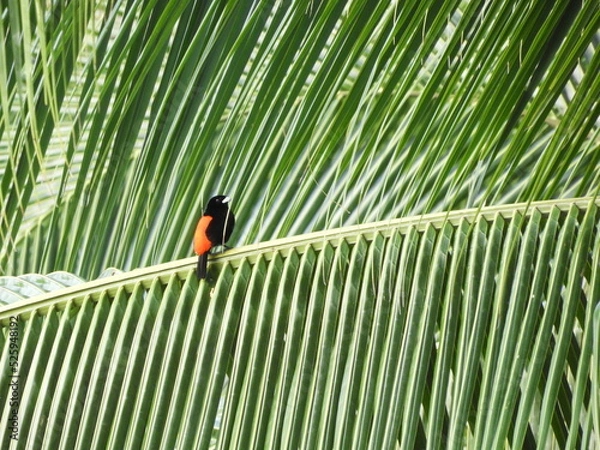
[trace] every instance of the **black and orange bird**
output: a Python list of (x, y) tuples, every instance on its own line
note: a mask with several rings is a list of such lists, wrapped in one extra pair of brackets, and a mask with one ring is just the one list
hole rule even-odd
[(233, 212), (229, 209), (230, 197), (222, 195), (218, 195), (213, 197), (209, 200), (203, 215), (200, 219), (196, 227), (193, 243), (194, 251), (198, 256), (197, 270), (196, 272), (198, 280), (206, 278), (207, 268), (207, 258), (211, 249), (216, 246), (223, 246), (229, 239), (235, 224), (235, 218)]

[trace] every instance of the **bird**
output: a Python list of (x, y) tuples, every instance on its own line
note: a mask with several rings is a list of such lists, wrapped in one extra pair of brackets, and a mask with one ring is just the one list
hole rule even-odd
[(194, 252), (198, 255), (198, 259), (196, 273), (198, 280), (206, 278), (207, 270), (207, 258), (211, 249), (216, 246), (224, 246), (232, 234), (235, 223), (235, 217), (229, 206), (231, 199), (225, 195), (216, 195), (209, 200), (204, 212), (197, 224), (194, 235), (193, 244)]

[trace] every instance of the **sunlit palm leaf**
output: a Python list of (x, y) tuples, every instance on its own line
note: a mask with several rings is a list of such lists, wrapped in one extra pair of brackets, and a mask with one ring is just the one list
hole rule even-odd
[[(442, 214), (329, 231), (236, 249), (211, 261), (210, 272), (216, 284), (196, 283), (191, 258), (109, 278), (2, 309), (0, 319), (6, 331), (11, 316), (18, 316), (20, 407), (20, 440), (47, 448), (202, 448), (218, 448), (593, 448), (599, 444), (597, 346), (600, 287), (600, 204), (581, 199), (576, 203), (547, 203)], [(11, 342), (4, 331), (0, 373), (1, 399), (10, 395), (9, 349)], [(4, 399), (0, 424), (5, 431), (10, 409)], [(2, 447), (9, 446), (9, 433), (3, 431)]]

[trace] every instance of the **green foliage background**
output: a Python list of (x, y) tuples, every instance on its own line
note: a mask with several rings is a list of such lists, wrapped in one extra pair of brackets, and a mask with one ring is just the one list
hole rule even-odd
[(1, 31), (6, 44), (0, 56), (2, 159), (0, 266), (5, 274), (67, 270), (89, 279), (111, 265), (126, 270), (190, 255), (191, 231), (207, 197), (222, 191), (233, 196), (239, 224), (233, 239), (237, 245), (339, 226), (473, 206), (594, 195), (598, 186), (598, 56), (595, 50), (600, 19), (596, 2), (321, 2), (197, 2), (133, 1), (103, 2), (11, 3), (4, 14)]
[[(599, 438), (599, 242), (598, 224), (600, 81), (600, 5), (594, 1), (272, 1), (8, 1), (2, 2), (0, 64), (0, 276), (0, 290), (25, 292), (29, 284), (47, 291), (50, 278), (25, 274), (64, 271), (93, 280), (109, 266), (126, 273), (1, 308), (0, 390), (9, 383), (10, 316), (20, 317), (21, 439), (17, 445), (4, 433), (1, 443), (18, 448), (90, 448), (278, 446), (377, 448), (519, 448), (525, 444), (563, 448), (593, 448)], [(204, 202), (218, 192), (233, 196), (237, 225), (231, 243), (239, 248), (212, 260), (213, 285), (198, 284), (190, 272), (191, 234)], [(6, 431), (9, 390), (2, 390), (0, 426)]]

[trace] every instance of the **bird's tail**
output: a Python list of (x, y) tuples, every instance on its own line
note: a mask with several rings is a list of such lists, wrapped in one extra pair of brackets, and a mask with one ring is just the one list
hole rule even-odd
[(208, 253), (205, 253), (198, 255), (197, 269), (196, 272), (198, 280), (207, 278), (206, 277), (207, 269), (207, 259)]

